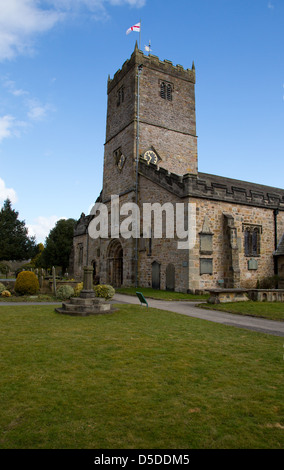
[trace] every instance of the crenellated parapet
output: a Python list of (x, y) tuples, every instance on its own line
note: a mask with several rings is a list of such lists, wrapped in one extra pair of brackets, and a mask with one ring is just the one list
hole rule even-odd
[(118, 69), (113, 78), (108, 77), (108, 93), (112, 90), (123, 77), (123, 76), (127, 74), (132, 67), (139, 65), (144, 65), (151, 69), (166, 73), (166, 74), (174, 76), (190, 82), (195, 84), (195, 67), (193, 62), (192, 69), (185, 69), (181, 64), (173, 65), (172, 61), (166, 60), (162, 61), (156, 56), (151, 54), (145, 55), (142, 51), (138, 49), (137, 42), (136, 43), (135, 49), (130, 58), (131, 59), (126, 60), (120, 69)]
[(284, 190), (282, 189), (233, 179), (204, 173), (179, 175), (169, 172), (163, 168), (153, 164), (147, 164), (143, 158), (140, 158), (139, 165), (139, 174), (149, 179), (163, 188), (181, 198), (190, 197), (226, 202), (236, 204), (242, 204), (251, 206), (283, 210), (284, 212)]

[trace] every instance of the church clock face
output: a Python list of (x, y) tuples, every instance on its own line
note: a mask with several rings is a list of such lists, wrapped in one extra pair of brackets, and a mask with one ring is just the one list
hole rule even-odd
[(144, 154), (143, 156), (144, 158), (147, 162), (149, 165), (150, 163), (157, 164), (158, 162), (158, 157), (156, 153), (152, 150), (147, 150)]

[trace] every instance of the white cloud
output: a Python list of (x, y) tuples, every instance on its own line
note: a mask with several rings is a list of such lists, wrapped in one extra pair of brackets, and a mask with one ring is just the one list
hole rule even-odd
[(109, 0), (110, 4), (115, 5), (119, 5), (119, 6), (124, 4), (128, 4), (131, 6), (139, 8), (144, 6), (146, 4), (146, 0)]
[(36, 242), (39, 243), (43, 243), (45, 242), (45, 238), (49, 235), (50, 230), (54, 227), (57, 221), (61, 219), (67, 219), (64, 217), (59, 217), (54, 215), (49, 217), (40, 216), (35, 219), (35, 224), (25, 224), (28, 229), (29, 236), (35, 236), (36, 238)]
[(16, 191), (12, 188), (7, 188), (3, 179), (1, 177), (0, 180), (0, 201), (1, 203), (7, 199), (8, 197), (12, 203), (13, 205), (16, 201), (17, 203), (17, 198)]
[(145, 6), (146, 0), (49, 0), (48, 3), (52, 4), (56, 8), (64, 11), (77, 10), (83, 7), (87, 8), (91, 11), (95, 11), (104, 7), (104, 5), (108, 3), (112, 5), (117, 6), (129, 5), (135, 7), (140, 7)]
[(0, 116), (0, 143), (1, 143), (3, 139), (14, 136), (19, 137), (21, 133), (22, 130), (28, 126), (29, 125), (25, 122), (17, 120), (14, 116), (10, 115), (3, 115), (5, 116)]
[[(12, 137), (19, 137), (24, 129), (31, 126), (32, 122), (44, 120), (43, 119), (47, 116), (49, 112), (55, 111), (55, 107), (50, 103), (42, 104), (38, 99), (31, 96), (30, 92), (19, 87), (17, 85), (14, 81), (4, 77), (2, 81), (3, 84), (3, 88), (7, 90), (9, 94), (13, 95), (17, 100), (17, 112), (26, 120), (21, 120), (8, 112), (4, 115), (0, 117), (0, 144), (5, 138)], [(15, 111), (15, 105), (11, 102), (11, 106)]]
[(15, 119), (13, 116), (9, 115), (5, 115), (5, 116), (0, 117), (0, 142), (5, 138), (10, 137), (13, 133), (13, 128)]
[(33, 120), (40, 120), (45, 117), (46, 113), (46, 108), (42, 106), (37, 105), (33, 105), (28, 113), (28, 117)]
[(119, 6), (128, 5), (134, 7), (141, 7), (145, 5), (146, 0), (0, 0), (0, 60), (13, 59), (17, 54), (29, 53), (33, 51), (33, 42), (36, 35), (49, 31), (57, 24), (61, 21), (67, 20), (71, 15), (78, 14), (83, 8), (93, 14), (92, 16), (96, 18), (95, 13), (99, 13), (101, 18), (107, 16), (105, 5), (109, 4), (115, 6)]
[(41, 8), (39, 2), (36, 0), (0, 0), (0, 60), (9, 59), (13, 58), (15, 55), (29, 51), (32, 47), (32, 39), (35, 34), (42, 33), (51, 29), (62, 17), (61, 13), (52, 9), (48, 10)]
[(274, 9), (274, 5), (269, 1), (267, 6), (268, 6), (269, 9)]
[(41, 120), (46, 117), (47, 113), (53, 109), (53, 107), (49, 104), (42, 105), (39, 101), (35, 99), (32, 99), (27, 102), (29, 110), (28, 113), (29, 120), (30, 119), (34, 121), (38, 121)]
[(9, 92), (10, 93), (15, 96), (17, 97), (30, 94), (29, 93), (29, 92), (22, 89), (18, 89), (16, 86), (15, 82), (11, 80), (5, 80), (3, 84), (5, 88), (7, 88)]

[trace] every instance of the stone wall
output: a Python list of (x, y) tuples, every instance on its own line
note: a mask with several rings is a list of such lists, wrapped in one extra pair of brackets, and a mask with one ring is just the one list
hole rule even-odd
[[(167, 288), (166, 277), (167, 267), (172, 264), (175, 270), (175, 291), (188, 291), (205, 290), (217, 287), (232, 287), (255, 288), (257, 281), (274, 275), (274, 264), (273, 253), (275, 249), (275, 221), (273, 208), (259, 207), (238, 203), (232, 204), (226, 201), (192, 197), (179, 197), (154, 182), (150, 178), (140, 175), (139, 180), (139, 199), (141, 222), (140, 230), (141, 238), (138, 245), (139, 286), (152, 286), (152, 265), (157, 262), (160, 266), (160, 289)], [(163, 204), (170, 202), (174, 204), (182, 202), (196, 204), (196, 244), (192, 250), (181, 250), (177, 249), (178, 238), (166, 238), (165, 225), (162, 238), (143, 238), (142, 204), (146, 202)], [(75, 278), (81, 278), (83, 265), (96, 263), (96, 270), (100, 277), (100, 281), (105, 283), (109, 282), (108, 251), (111, 241), (111, 232), (107, 239), (93, 240), (89, 238), (88, 243), (83, 229), (75, 238), (74, 258), (75, 262)], [(120, 237), (120, 241), (123, 251), (123, 284), (129, 286), (135, 283), (135, 239), (126, 240)], [(245, 256), (244, 227), (251, 224), (260, 227), (260, 253), (256, 256)], [(284, 212), (280, 210), (277, 217), (278, 241), (284, 232)], [(127, 202), (135, 202), (135, 191), (120, 196), (120, 204)], [(79, 263), (79, 246), (83, 247), (83, 263)], [(110, 220), (111, 205), (110, 201), (105, 201), (108, 207)], [(279, 265), (282, 269), (283, 262)]]
[[(112, 237), (111, 228), (111, 211), (112, 205), (111, 200), (107, 199), (104, 203), (108, 211), (108, 221), (109, 225), (107, 237), (95, 239), (87, 236), (87, 231), (74, 237), (74, 276), (77, 279), (83, 279), (83, 267), (89, 265), (94, 265), (94, 275), (98, 276), (99, 283), (112, 283), (110, 271), (110, 259), (113, 255), (109, 253), (112, 243), (117, 241), (120, 244), (123, 251), (123, 285), (130, 286), (134, 284), (135, 280), (134, 266), (135, 246), (134, 238), (126, 239), (122, 237)], [(120, 208), (124, 203), (135, 202), (135, 193), (131, 191), (119, 196)], [(80, 260), (80, 249), (83, 249), (83, 255)], [(121, 216), (119, 222), (120, 225), (125, 216)], [(89, 223), (93, 217), (89, 217)]]
[[(223, 201), (216, 201), (189, 197), (181, 199), (162, 188), (149, 179), (141, 176), (139, 186), (139, 201), (141, 206), (144, 202), (156, 202), (163, 204), (170, 201), (174, 204), (180, 202), (196, 204), (196, 243), (193, 249), (188, 251), (177, 249), (177, 239), (152, 239), (151, 255), (147, 243), (139, 253), (140, 279), (140, 285), (147, 286), (151, 283), (151, 265), (154, 260), (160, 263), (161, 275), (161, 289), (165, 288), (165, 274), (167, 265), (172, 262), (176, 268), (176, 290), (204, 290), (218, 286), (229, 287), (241, 287), (252, 288), (256, 287), (257, 281), (274, 275), (273, 253), (275, 248), (274, 227), (274, 209), (247, 206), (243, 204), (233, 204)], [(261, 226), (260, 243), (260, 252), (258, 256), (245, 256), (244, 227), (248, 224)], [(234, 263), (232, 256), (232, 249), (228, 227), (228, 217), (231, 221), (235, 236)], [(278, 215), (278, 240), (284, 231), (284, 212), (280, 211)], [(203, 272), (201, 266), (203, 262), (210, 264), (210, 259), (212, 264), (212, 273)], [(201, 240), (203, 233), (208, 244), (212, 238), (212, 246), (201, 247)], [(236, 272), (234, 280), (231, 273), (235, 268)]]
[[(112, 194), (119, 194), (130, 189), (135, 186), (137, 119), (137, 95), (138, 89), (137, 66), (142, 65), (140, 77), (139, 138), (139, 147), (138, 152), (140, 157), (148, 149), (154, 147), (161, 160), (160, 165), (170, 171), (181, 174), (188, 173), (197, 173), (197, 147), (195, 105), (195, 70), (185, 70), (180, 66), (175, 66), (169, 61), (160, 61), (156, 56), (146, 56), (136, 48), (131, 57), (124, 63), (121, 69), (117, 71), (113, 78), (108, 80), (108, 96), (106, 134), (104, 157), (103, 200), (110, 198)], [(160, 85), (162, 81), (172, 85), (172, 100), (162, 99), (160, 95)], [(124, 158), (123, 168), (120, 168), (115, 160), (114, 153), (119, 148)], [(119, 93), (123, 88), (123, 99), (118, 99)]]
[[(104, 153), (103, 188), (102, 197), (103, 201), (107, 200), (114, 194), (119, 194), (134, 187), (135, 183), (136, 137), (136, 102), (135, 98), (136, 92), (136, 71), (133, 63), (129, 62), (129, 66), (125, 67), (121, 73), (117, 73), (113, 80), (108, 80), (108, 103), (107, 110), (106, 139)], [(124, 160), (122, 166), (118, 165), (115, 156), (115, 151), (119, 149)], [(118, 104), (118, 94), (123, 86), (123, 95)]]
[[(174, 67), (169, 61), (162, 63), (155, 58), (148, 59), (143, 56), (141, 60), (143, 67), (140, 80), (140, 155), (153, 145), (161, 160), (160, 166), (178, 174), (197, 173), (197, 147), (195, 105), (195, 81), (192, 71), (184, 72), (181, 78), (180, 71), (183, 67)], [(160, 93), (161, 82), (170, 84), (172, 88), (172, 100), (162, 99)]]
[[(172, 264), (175, 268), (175, 291), (187, 291), (188, 287), (188, 275), (189, 257), (188, 250), (177, 250), (177, 238), (166, 238), (166, 229), (165, 220), (164, 218), (163, 229), (163, 238), (156, 238), (152, 228), (152, 237), (140, 241), (139, 252), (139, 285), (145, 287), (152, 287), (152, 265), (154, 262), (160, 264), (160, 289), (166, 290), (166, 271), (169, 264)], [(142, 222), (143, 211), (142, 209), (143, 203), (158, 203), (162, 205), (168, 202), (175, 203), (180, 202), (180, 198), (173, 196), (169, 197), (169, 193), (162, 188), (154, 184), (148, 179), (141, 176), (139, 182), (139, 200), (141, 219), (141, 232), (142, 234), (143, 220)]]
[[(209, 257), (213, 259), (213, 270), (212, 275), (206, 274), (201, 274), (199, 285), (200, 289), (205, 289), (218, 286), (218, 280), (224, 280), (224, 287), (230, 287), (229, 282), (232, 267), (228, 239), (228, 233), (226, 233), (225, 218), (225, 214), (229, 214), (233, 219), (236, 230), (236, 240), (238, 251), (238, 257), (240, 277), (239, 287), (253, 288), (256, 287), (257, 281), (267, 277), (273, 276), (274, 272), (273, 254), (274, 248), (274, 217), (273, 210), (262, 208), (252, 208), (248, 206), (236, 204), (234, 205), (219, 201), (220, 202), (192, 199), (197, 205), (197, 235), (201, 230), (203, 222), (206, 216), (209, 221), (209, 225), (210, 229), (213, 234), (213, 248), (212, 253)], [(244, 233), (243, 228), (244, 224), (261, 225), (260, 246), (260, 252), (259, 256), (245, 256)], [(280, 212), (279, 217), (278, 230), (279, 235), (284, 229), (284, 213)], [(249, 269), (249, 260), (255, 259), (254, 269)], [(205, 256), (199, 254), (198, 243), (195, 249), (196, 258)]]

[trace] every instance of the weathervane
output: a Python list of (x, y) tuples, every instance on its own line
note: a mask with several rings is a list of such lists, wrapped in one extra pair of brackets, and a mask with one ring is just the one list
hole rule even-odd
[(149, 43), (147, 47), (145, 44), (145, 51), (149, 53), (147, 54), (150, 55), (151, 50), (152, 52), (151, 47), (151, 42), (149, 39)]

